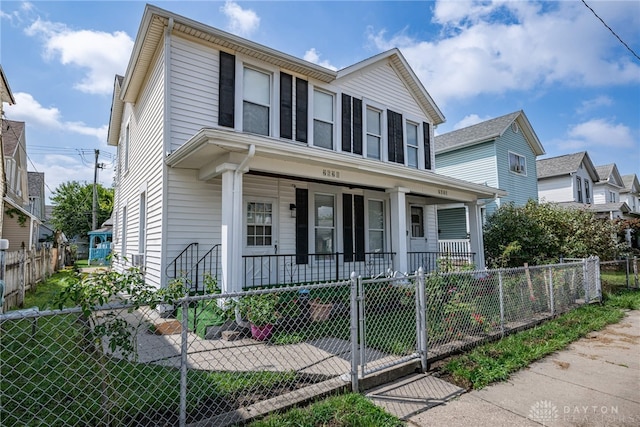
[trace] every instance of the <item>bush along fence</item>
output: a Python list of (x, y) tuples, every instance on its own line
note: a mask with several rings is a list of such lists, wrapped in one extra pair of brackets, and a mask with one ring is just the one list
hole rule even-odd
[(162, 291), (154, 292), (146, 287), (138, 269), (87, 277), (68, 289), (63, 296), (80, 303), (79, 307), (37, 312), (24, 310), (0, 315), (0, 417), (6, 425), (200, 426), (236, 424), (278, 407), (283, 402), (290, 405), (339, 390), (361, 391), (373, 372), (410, 362), (425, 370), (429, 362), (468, 347), (538, 323), (577, 306), (601, 300), (599, 260), (594, 258), (577, 262), (529, 268), (408, 275), (397, 274), (370, 279), (354, 276), (348, 281), (254, 290), (232, 294), (217, 294), (215, 279), (207, 281), (208, 294), (183, 296), (189, 284), (178, 281)]
[(4, 257), (4, 279), (3, 292), (0, 296), (0, 314), (14, 308), (23, 306), (26, 292), (35, 289), (38, 283), (46, 279), (57, 270), (59, 265), (58, 258), (58, 248), (53, 248), (44, 247), (38, 250), (25, 250), (7, 252), (1, 251), (0, 257)]

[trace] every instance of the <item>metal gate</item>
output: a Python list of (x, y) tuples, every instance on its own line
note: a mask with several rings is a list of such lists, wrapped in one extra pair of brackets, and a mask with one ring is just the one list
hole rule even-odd
[(411, 360), (420, 359), (423, 370), (427, 368), (427, 334), (426, 321), (424, 275), (422, 270), (414, 275), (405, 275), (398, 273), (372, 279), (357, 279), (357, 303), (358, 351), (357, 357), (358, 375), (361, 377)]

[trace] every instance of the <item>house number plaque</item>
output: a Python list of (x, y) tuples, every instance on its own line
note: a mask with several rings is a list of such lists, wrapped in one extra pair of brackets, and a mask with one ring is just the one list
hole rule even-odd
[(338, 178), (339, 180), (340, 176), (340, 171), (336, 170), (328, 169), (323, 169), (322, 171), (322, 175), (325, 177)]
[(438, 194), (441, 195), (447, 195), (448, 193), (448, 191), (444, 189), (438, 189)]

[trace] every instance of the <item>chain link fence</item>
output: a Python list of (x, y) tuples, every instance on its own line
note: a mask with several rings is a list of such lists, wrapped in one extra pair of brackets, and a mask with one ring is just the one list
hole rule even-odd
[(469, 272), (398, 275), (365, 280), (354, 276), (349, 281), (254, 290), (232, 294), (211, 294), (186, 297), (160, 311), (149, 307), (110, 306), (84, 314), (79, 308), (52, 311), (22, 310), (0, 316), (0, 415), (3, 425), (52, 426), (199, 426), (233, 425), (275, 408), (346, 389), (359, 390), (359, 381), (369, 374), (407, 361), (419, 360), (425, 369), (427, 361), (536, 323), (577, 306), (600, 299), (598, 259), (550, 266)]
[(600, 267), (601, 277), (603, 289), (610, 291), (624, 287), (628, 289), (640, 289), (640, 262), (638, 257), (628, 257), (623, 259), (607, 261), (600, 261)]

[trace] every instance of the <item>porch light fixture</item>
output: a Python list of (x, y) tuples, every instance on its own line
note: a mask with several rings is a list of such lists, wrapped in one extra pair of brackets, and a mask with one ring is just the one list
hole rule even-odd
[(291, 218), (295, 218), (296, 216), (296, 205), (292, 203), (289, 206), (291, 217)]

